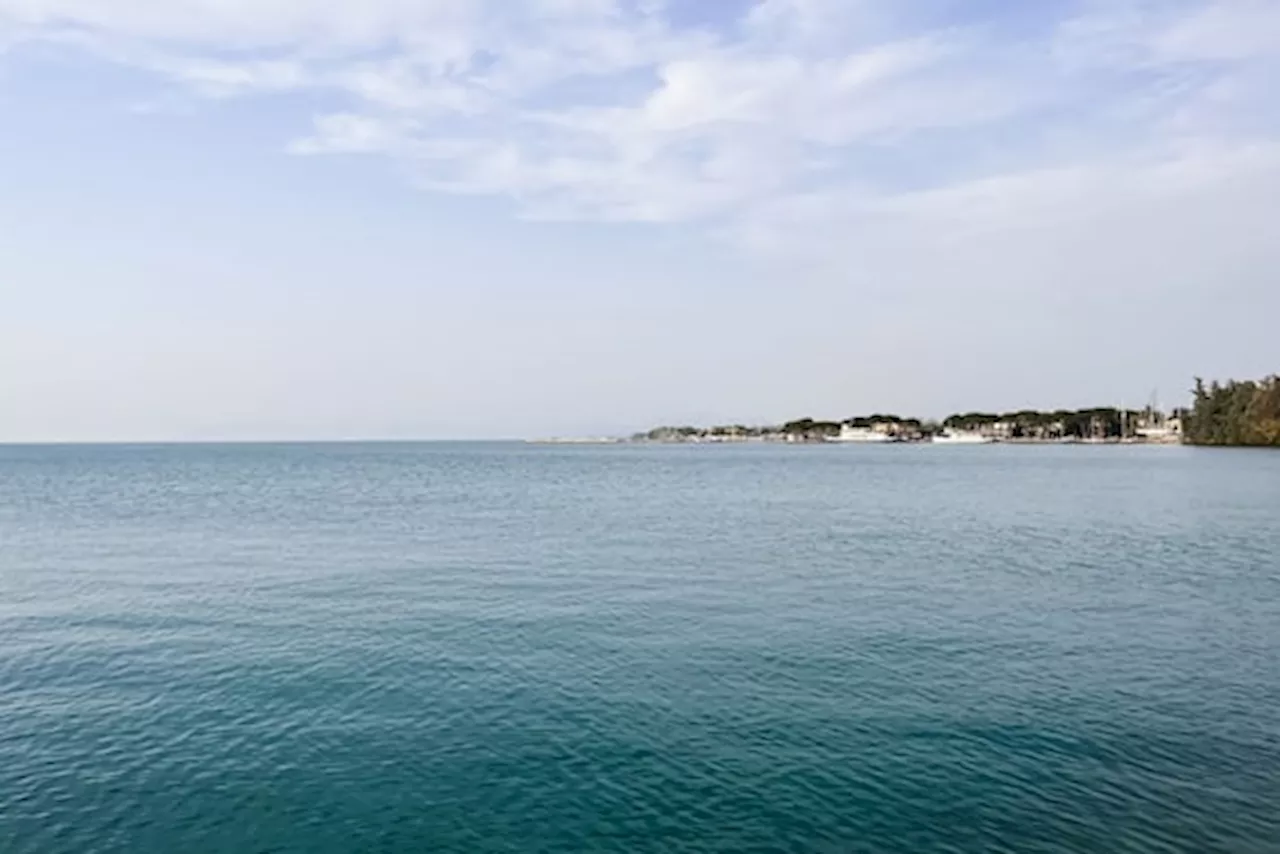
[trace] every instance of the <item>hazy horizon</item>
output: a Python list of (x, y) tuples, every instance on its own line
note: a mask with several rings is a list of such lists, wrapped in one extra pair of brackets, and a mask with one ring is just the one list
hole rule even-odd
[(1278, 370), (1280, 176), (1280, 4), (1263, 0), (1056, 0), (1032, 4), (938, 0), (535, 0), (520, 5), (480, 0), (369, 0), (358, 5), (285, 0), (0, 1), (0, 301), (0, 442), (485, 439), (630, 433), (663, 423), (759, 423), (889, 412), (934, 419), (959, 410), (1052, 409), (1187, 401), (1193, 378), (1255, 378)]

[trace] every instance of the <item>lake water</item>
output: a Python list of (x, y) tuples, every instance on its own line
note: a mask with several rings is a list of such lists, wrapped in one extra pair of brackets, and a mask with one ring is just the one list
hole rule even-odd
[(1280, 852), (1280, 453), (1131, 447), (560, 447), (356, 444), (342, 446), (0, 447), (0, 850), (8, 854), (334, 854), (342, 852)]

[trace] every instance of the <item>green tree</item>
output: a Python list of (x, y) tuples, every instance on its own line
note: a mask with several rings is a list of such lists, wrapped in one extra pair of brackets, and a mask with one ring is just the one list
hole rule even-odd
[(1213, 381), (1206, 385), (1202, 378), (1196, 378), (1193, 390), (1193, 406), (1184, 424), (1184, 435), (1190, 444), (1214, 446), (1261, 446), (1280, 447), (1280, 375), (1272, 375), (1260, 381)]

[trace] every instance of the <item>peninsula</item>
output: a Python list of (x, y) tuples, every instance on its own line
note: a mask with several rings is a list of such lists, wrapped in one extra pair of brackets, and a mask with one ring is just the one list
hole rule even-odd
[(1001, 442), (1040, 443), (1149, 442), (1169, 444), (1181, 441), (1185, 412), (1177, 409), (1167, 414), (1151, 406), (1142, 411), (1099, 407), (1081, 410), (1044, 412), (1029, 410), (1006, 413), (969, 412), (951, 415), (939, 422), (890, 414), (876, 414), (836, 420), (820, 420), (807, 417), (772, 426), (720, 425), (708, 427), (680, 426), (660, 426), (632, 437), (632, 441), (666, 443), (781, 442), (792, 443), (882, 443), (887, 442), (988, 443)]
[(955, 413), (938, 422), (884, 413), (833, 420), (798, 418), (779, 425), (659, 426), (630, 438), (633, 443), (724, 443), (757, 442), (815, 443), (839, 442), (978, 443), (1190, 444), (1195, 445), (1280, 447), (1280, 374), (1257, 381), (1195, 382), (1192, 407), (1163, 411), (1154, 403), (1140, 410), (1104, 406), (1078, 410)]

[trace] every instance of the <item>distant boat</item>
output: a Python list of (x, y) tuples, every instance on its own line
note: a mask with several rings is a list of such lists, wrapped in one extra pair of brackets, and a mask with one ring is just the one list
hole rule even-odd
[(981, 444), (989, 444), (995, 441), (992, 437), (986, 436), (974, 431), (944, 431), (933, 436), (932, 442), (936, 444), (970, 445)]
[(831, 437), (830, 441), (841, 443), (886, 443), (894, 441), (893, 437), (885, 433), (878, 432), (869, 428), (855, 427), (844, 425), (838, 435)]

